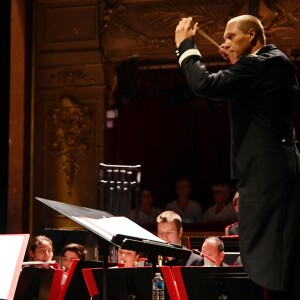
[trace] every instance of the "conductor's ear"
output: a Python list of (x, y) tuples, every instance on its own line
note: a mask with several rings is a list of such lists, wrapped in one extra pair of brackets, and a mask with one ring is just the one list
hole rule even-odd
[(183, 228), (181, 227), (179, 231), (179, 238), (182, 238), (183, 232)]
[(257, 36), (256, 32), (254, 28), (251, 28), (248, 32), (249, 36), (249, 40), (250, 42), (254, 40)]

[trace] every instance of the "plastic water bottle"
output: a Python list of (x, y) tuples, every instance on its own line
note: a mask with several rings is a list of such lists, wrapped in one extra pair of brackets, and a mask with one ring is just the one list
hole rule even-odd
[(165, 286), (163, 278), (162, 279), (161, 273), (155, 273), (155, 276), (152, 281), (152, 300), (164, 300), (165, 298), (165, 293), (164, 288)]

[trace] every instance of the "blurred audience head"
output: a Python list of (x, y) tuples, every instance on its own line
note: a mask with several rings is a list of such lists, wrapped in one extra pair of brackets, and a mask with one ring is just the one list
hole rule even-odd
[(212, 185), (212, 191), (214, 200), (217, 205), (220, 204), (226, 204), (232, 199), (230, 198), (232, 195), (232, 188), (229, 184), (225, 183), (216, 183)]
[(178, 199), (180, 199), (189, 200), (191, 196), (192, 190), (192, 185), (190, 180), (186, 178), (181, 178), (177, 180), (176, 185), (176, 191)]

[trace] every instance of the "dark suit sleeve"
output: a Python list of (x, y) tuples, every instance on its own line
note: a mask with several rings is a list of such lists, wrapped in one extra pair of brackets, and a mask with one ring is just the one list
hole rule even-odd
[(204, 261), (203, 257), (192, 252), (187, 262), (186, 261), (186, 266), (202, 266), (204, 265)]
[(176, 54), (178, 61), (185, 76), (188, 84), (195, 95), (216, 100), (224, 100), (231, 96), (237, 95), (241, 95), (241, 93), (246, 93), (252, 82), (256, 81), (259, 70), (260, 63), (262, 59), (251, 55), (242, 57), (237, 63), (224, 70), (214, 73), (209, 73), (202, 61), (202, 57), (199, 51), (196, 47), (191, 39), (185, 39), (176, 50)]

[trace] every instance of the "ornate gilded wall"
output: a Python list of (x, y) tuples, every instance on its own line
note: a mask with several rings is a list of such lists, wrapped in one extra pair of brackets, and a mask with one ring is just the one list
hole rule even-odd
[[(243, 14), (254, 14), (260, 18), (266, 30), (269, 43), (274, 43), (287, 53), (291, 55), (299, 55), (300, 45), (300, 12), (299, 1), (295, 0), (192, 0), (156, 0), (148, 1), (117, 0), (104, 2), (100, 26), (103, 34), (101, 39), (106, 59), (110, 61), (116, 61), (125, 60), (131, 57), (137, 58), (142, 61), (148, 60), (153, 61), (174, 61), (174, 31), (179, 19), (189, 16), (199, 23), (201, 29), (207, 33), (219, 43), (223, 42), (223, 34), (226, 23), (232, 17)], [(218, 49), (199, 34), (196, 39), (202, 54), (209, 60), (219, 60)]]
[[(32, 126), (34, 135), (32, 158), (32, 195), (49, 199), (95, 208), (96, 204), (96, 179), (99, 162), (104, 162), (107, 153), (105, 134), (105, 110), (114, 106), (117, 81), (115, 70), (120, 62), (136, 58), (141, 66), (152, 64), (159, 65), (163, 68), (168, 66), (177, 67), (174, 52), (174, 30), (181, 17), (191, 16), (198, 22), (203, 30), (219, 43), (221, 43), (226, 22), (236, 15), (252, 13), (260, 17), (267, 31), (268, 43), (275, 43), (295, 60), (300, 54), (300, 3), (295, 0), (200, 0), (196, 1), (172, 0), (114, 0), (108, 1), (86, 0), (35, 0), (34, 10), (35, 14), (33, 30), (34, 41), (33, 92), (34, 113)], [(77, 226), (31, 198), (33, 228), (34, 232), (39, 232), (45, 227), (72, 227)], [(207, 62), (221, 63), (216, 46), (199, 35), (196, 39), (198, 45)]]
[[(34, 111), (33, 186), (33, 196), (89, 207), (96, 208), (96, 180), (98, 165), (103, 159), (104, 153), (104, 145), (105, 79), (99, 44), (99, 11), (98, 0), (82, 0), (80, 1), (36, 1), (35, 34), (35, 58)], [(34, 231), (40, 231), (45, 227), (77, 227), (63, 216), (55, 213), (32, 198)]]

